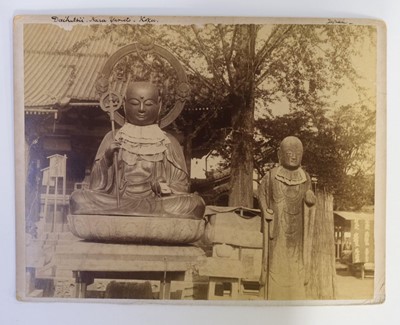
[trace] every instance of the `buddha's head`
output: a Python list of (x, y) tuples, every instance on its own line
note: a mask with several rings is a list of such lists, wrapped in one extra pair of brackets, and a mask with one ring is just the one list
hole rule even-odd
[(149, 82), (133, 82), (128, 84), (125, 100), (125, 114), (127, 122), (135, 125), (144, 126), (156, 123), (160, 114), (161, 106), (161, 99), (159, 90), (156, 86)]
[(303, 146), (301, 141), (296, 137), (292, 136), (288, 136), (281, 141), (280, 147), (278, 151), (278, 155), (279, 161), (281, 165), (288, 169), (292, 169), (293, 170), (298, 168), (301, 164), (303, 153)]

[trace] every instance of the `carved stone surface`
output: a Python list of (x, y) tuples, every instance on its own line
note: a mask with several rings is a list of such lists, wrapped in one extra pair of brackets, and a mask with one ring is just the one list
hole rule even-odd
[(54, 297), (59, 298), (74, 298), (75, 296), (76, 287), (75, 280), (71, 278), (72, 279), (59, 279), (55, 281), (55, 288)]
[(183, 244), (192, 243), (200, 239), (203, 235), (205, 227), (205, 221), (201, 220), (170, 218), (145, 217), (109, 216), (103, 215), (69, 215), (68, 218), (70, 228), (73, 234), (83, 239), (94, 241), (111, 242), (151, 243), (174, 244), (178, 243)]
[(268, 298), (272, 300), (306, 300), (306, 287), (309, 270), (311, 253), (310, 248), (315, 210), (310, 208), (315, 204), (315, 197), (311, 189), (311, 180), (309, 175), (302, 169), (301, 164), (303, 152), (303, 145), (297, 137), (289, 136), (282, 141), (278, 152), (280, 165), (267, 172), (259, 187), (259, 200), (264, 217), (274, 215), (271, 223), (269, 237), (270, 241), (268, 247), (269, 257), (264, 255), (264, 259), (269, 261)]
[(207, 224), (205, 234), (205, 238), (209, 243), (218, 244), (216, 243), (225, 244), (229, 244), (241, 247), (258, 248), (262, 248), (261, 218), (257, 216), (250, 218), (244, 218), (233, 212), (230, 211), (222, 213), (218, 213), (211, 215)]

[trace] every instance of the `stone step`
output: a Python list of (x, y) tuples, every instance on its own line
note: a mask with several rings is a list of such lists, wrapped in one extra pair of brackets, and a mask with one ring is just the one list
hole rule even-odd
[(34, 290), (28, 294), (28, 297), (36, 298), (39, 297), (43, 297), (43, 290), (41, 289), (36, 289)]

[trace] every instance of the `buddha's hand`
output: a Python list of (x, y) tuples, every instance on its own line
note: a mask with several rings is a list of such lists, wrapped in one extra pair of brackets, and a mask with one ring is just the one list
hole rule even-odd
[(305, 194), (305, 199), (304, 197), (305, 202), (308, 206), (312, 206), (315, 205), (316, 201), (316, 197), (312, 190), (307, 190)]
[(106, 161), (109, 166), (113, 163), (113, 160), (114, 152), (118, 152), (121, 146), (121, 143), (118, 141), (112, 141), (109, 146), (106, 150), (104, 156)]
[(158, 196), (163, 196), (171, 194), (172, 192), (171, 188), (167, 185), (166, 181), (162, 179), (155, 181), (151, 184), (151, 187), (154, 193)]

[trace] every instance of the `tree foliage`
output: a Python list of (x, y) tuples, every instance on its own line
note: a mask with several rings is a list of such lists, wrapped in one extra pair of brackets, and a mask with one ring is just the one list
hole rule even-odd
[(342, 106), (329, 117), (324, 114), (316, 118), (307, 111), (299, 111), (276, 117), (269, 117), (256, 121), (256, 126), (261, 136), (257, 141), (259, 147), (267, 148), (255, 156), (255, 162), (256, 168), (260, 175), (264, 174), (270, 165), (277, 162), (277, 151), (279, 147), (280, 140), (289, 135), (297, 136), (303, 141), (304, 149), (303, 164), (307, 171), (318, 180), (317, 185), (334, 194), (336, 209), (347, 210), (356, 210), (367, 204), (373, 204), (374, 190), (374, 169), (375, 163), (374, 159), (375, 137), (375, 111), (368, 110), (365, 106)]
[[(371, 136), (372, 117), (366, 116), (364, 125), (351, 123), (354, 119), (351, 115), (357, 105), (340, 107), (331, 119), (327, 118), (327, 106), (331, 96), (336, 95), (344, 85), (351, 86), (357, 91), (360, 97), (367, 96), (365, 89), (359, 85), (360, 74), (353, 62), (356, 57), (361, 54), (363, 42), (373, 40), (374, 30), (368, 27), (358, 26), (314, 25), (294, 25), (254, 26), (250, 29), (239, 25), (206, 25), (201, 28), (193, 26), (171, 28), (183, 42), (178, 44), (170, 39), (165, 42), (178, 56), (192, 74), (194, 83), (202, 90), (196, 94), (195, 101), (208, 101), (229, 109), (232, 121), (229, 137), (225, 138), (226, 142), (215, 148), (219, 154), (227, 158), (228, 164), (232, 171), (232, 183), (242, 183), (249, 182), (250, 174), (245, 179), (238, 171), (242, 165), (249, 170), (252, 165), (245, 161), (255, 155), (255, 167), (259, 172), (263, 167), (259, 165), (268, 157), (268, 152), (273, 152), (284, 135), (297, 134), (308, 144), (307, 149), (313, 157), (307, 161), (310, 171), (318, 175), (321, 185), (338, 194), (347, 176), (358, 174), (357, 180), (361, 180), (359, 163), (365, 158), (365, 149)], [(252, 154), (252, 144), (259, 149), (260, 141), (253, 137), (255, 132), (253, 123), (246, 123), (246, 116), (253, 118), (255, 107), (260, 105), (267, 111), (269, 105), (282, 99), (283, 96), (287, 99), (294, 114), (278, 119), (261, 120), (267, 127), (264, 134), (274, 134), (267, 140), (271, 143), (265, 148), (266, 152), (258, 149)], [(230, 195), (244, 195), (239, 191)], [(229, 202), (244, 202), (239, 200)]]
[[(318, 176), (319, 183), (338, 196), (349, 197), (344, 191), (357, 191), (357, 187), (364, 187), (358, 183), (365, 177), (368, 166), (363, 165), (373, 138), (374, 114), (370, 107), (374, 105), (374, 100), (364, 104), (369, 92), (360, 84), (361, 72), (354, 63), (368, 44), (373, 47), (375, 40), (375, 31), (373, 27), (349, 25), (242, 25), (207, 24), (203, 25), (156, 26), (116, 25), (93, 27), (96, 35), (93, 39), (107, 37), (118, 46), (135, 42), (144, 34), (154, 38), (158, 44), (168, 48), (184, 66), (188, 74), (193, 94), (188, 106), (212, 108), (193, 119), (183, 115), (176, 121), (175, 128), (186, 130), (186, 148), (189, 155), (194, 146), (201, 144), (206, 149), (212, 149), (225, 158), (232, 174), (230, 204), (252, 206), (252, 175), (253, 165), (261, 176), (267, 163), (275, 162), (277, 144), (287, 135), (298, 135), (305, 145), (304, 163), (309, 171)], [(332, 102), (332, 97), (337, 95), (345, 87), (352, 87), (358, 94), (360, 102), (346, 105)], [(270, 106), (286, 99), (290, 107), (290, 114), (278, 117), (271, 116)], [(254, 123), (255, 108), (268, 113), (262, 116)]]

